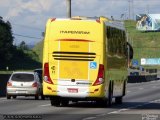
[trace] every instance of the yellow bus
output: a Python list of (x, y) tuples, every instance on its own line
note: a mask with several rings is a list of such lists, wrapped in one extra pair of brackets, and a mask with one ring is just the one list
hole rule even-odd
[(89, 101), (95, 101), (99, 103), (103, 103), (105, 105), (112, 105), (112, 99), (115, 98), (115, 103), (122, 103), (122, 98), (125, 94), (126, 83), (127, 79), (127, 52), (126, 37), (125, 30), (122, 23), (113, 21), (101, 20), (100, 18), (88, 19), (74, 18), (68, 19), (64, 19), (52, 18), (54, 19), (49, 19), (46, 25), (46, 29), (44, 42), (43, 55), (43, 95), (50, 97), (51, 105), (54, 106), (65, 106), (69, 104), (69, 101), (80, 101), (84, 100)]

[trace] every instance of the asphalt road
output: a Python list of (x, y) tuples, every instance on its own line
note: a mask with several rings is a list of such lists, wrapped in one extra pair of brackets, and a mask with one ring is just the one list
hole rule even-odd
[(7, 100), (6, 98), (0, 98), (0, 120), (7, 119), (27, 119), (31, 118), (39, 120), (160, 120), (160, 81), (151, 81), (153, 82), (140, 83), (128, 84), (127, 87), (127, 95), (124, 97), (123, 104), (119, 105), (113, 103), (112, 107), (108, 108), (102, 107), (93, 102), (88, 102), (72, 103), (67, 107), (54, 107), (50, 105), (50, 101), (48, 100), (34, 100), (34, 97), (19, 97), (16, 99)]

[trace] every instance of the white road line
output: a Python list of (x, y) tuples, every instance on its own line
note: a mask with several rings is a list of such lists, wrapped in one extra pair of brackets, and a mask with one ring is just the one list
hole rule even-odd
[(7, 98), (4, 97), (2, 98), (0, 98), (0, 100), (5, 100)]
[(143, 90), (145, 88), (139, 88), (139, 90)]
[(130, 93), (132, 91), (127, 91), (127, 93)]
[(40, 107), (49, 106), (51, 106), (51, 104), (47, 104), (43, 105), (40, 105)]
[(0, 103), (5, 102), (12, 102), (14, 100), (9, 100), (5, 99), (7, 100), (3, 99), (1, 101), (0, 99)]
[(82, 119), (83, 120), (91, 120), (97, 118), (95, 117), (90, 117)]
[(126, 111), (132, 109), (133, 109), (147, 105), (153, 103), (160, 102), (160, 99), (156, 99), (158, 100), (152, 100), (154, 101), (147, 102), (143, 104), (141, 104), (134, 106), (121, 109), (107, 113), (110, 114), (115, 114)]
[(107, 115), (104, 113), (102, 114), (95, 115), (98, 117), (101, 117)]
[(152, 88), (159, 88), (157, 86), (153, 86)]

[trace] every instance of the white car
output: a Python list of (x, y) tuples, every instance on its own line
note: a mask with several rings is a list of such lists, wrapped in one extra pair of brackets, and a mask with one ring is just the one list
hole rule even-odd
[(42, 84), (40, 82), (38, 74), (35, 72), (13, 72), (9, 79), (9, 81), (7, 83), (7, 89), (6, 91), (7, 99), (11, 99), (11, 95), (14, 99), (15, 98), (18, 96), (33, 96), (36, 98), (34, 99), (39, 99), (40, 94), (41, 96), (42, 90)]

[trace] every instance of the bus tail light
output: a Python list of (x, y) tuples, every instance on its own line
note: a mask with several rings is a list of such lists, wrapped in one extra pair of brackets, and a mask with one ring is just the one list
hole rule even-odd
[(44, 65), (44, 81), (50, 84), (54, 84), (53, 83), (50, 77), (49, 70), (49, 65), (50, 64), (46, 63)]
[(99, 85), (103, 83), (104, 83), (104, 65), (100, 64), (99, 66), (98, 75), (96, 80), (93, 85), (94, 86)]

